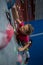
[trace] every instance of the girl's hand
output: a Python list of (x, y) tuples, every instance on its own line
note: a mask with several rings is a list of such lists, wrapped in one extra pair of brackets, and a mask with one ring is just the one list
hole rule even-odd
[(24, 51), (23, 47), (19, 47), (18, 50), (19, 51)]

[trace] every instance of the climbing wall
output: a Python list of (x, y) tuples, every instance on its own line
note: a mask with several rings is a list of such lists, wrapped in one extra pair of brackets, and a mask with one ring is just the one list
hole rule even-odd
[[(16, 47), (17, 47), (16, 42), (16, 40), (14, 36), (13, 36), (10, 42), (9, 43), (4, 49), (0, 50), (0, 65), (16, 65), (17, 56), (17, 52)], [(9, 22), (6, 17), (5, 12), (6, 11), (8, 11), (7, 8), (6, 0), (0, 0), (0, 31), (5, 31), (6, 27)]]

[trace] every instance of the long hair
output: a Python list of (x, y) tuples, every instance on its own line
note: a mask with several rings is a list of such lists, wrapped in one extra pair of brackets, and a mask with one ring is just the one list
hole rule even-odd
[(28, 26), (28, 31), (26, 31), (27, 36), (28, 35), (32, 34), (32, 33), (34, 30), (33, 26), (31, 24), (27, 24)]

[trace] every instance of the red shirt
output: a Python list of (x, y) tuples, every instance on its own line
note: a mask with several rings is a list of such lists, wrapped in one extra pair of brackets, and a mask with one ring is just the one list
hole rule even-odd
[(20, 34), (17, 35), (17, 39), (19, 39), (21, 41), (27, 43), (25, 42), (29, 42), (29, 36), (23, 34), (19, 29), (20, 27), (24, 26), (24, 23), (23, 22), (18, 25), (18, 30), (16, 31)]

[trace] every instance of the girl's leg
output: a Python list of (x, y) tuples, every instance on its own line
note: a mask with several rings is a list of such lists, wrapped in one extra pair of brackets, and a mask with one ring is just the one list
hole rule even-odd
[(25, 64), (27, 64), (30, 58), (30, 54), (29, 51), (25, 51), (26, 57)]

